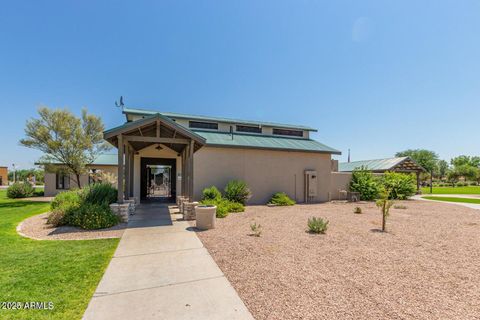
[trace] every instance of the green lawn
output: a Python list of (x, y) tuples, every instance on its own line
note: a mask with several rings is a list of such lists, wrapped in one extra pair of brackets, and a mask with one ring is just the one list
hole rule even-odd
[(5, 190), (0, 190), (0, 303), (4, 301), (15, 302), (20, 301), (53, 302), (54, 310), (8, 310), (0, 309), (0, 319), (81, 319), (91, 297), (104, 271), (110, 260), (119, 241), (118, 239), (111, 239), (80, 241), (40, 241), (23, 238), (16, 233), (16, 226), (25, 218), (48, 211), (49, 203), (31, 202), (7, 199)]
[(451, 197), (447, 197), (429, 196), (425, 196), (421, 198), (432, 200), (444, 201), (453, 202), (472, 203), (476, 204), (480, 204), (480, 199), (465, 198)]
[[(480, 194), (480, 186), (469, 186), (465, 187), (434, 187), (433, 190), (433, 194)], [(428, 187), (423, 187), (422, 189), (422, 193), (425, 194), (430, 194), (430, 188)]]

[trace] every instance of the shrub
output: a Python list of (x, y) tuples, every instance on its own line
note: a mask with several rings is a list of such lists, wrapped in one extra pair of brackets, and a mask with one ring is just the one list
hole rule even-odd
[(47, 224), (53, 225), (55, 227), (60, 226), (65, 224), (64, 217), (65, 215), (63, 210), (55, 210), (50, 213), (47, 218)]
[(97, 204), (85, 202), (75, 211), (74, 215), (70, 218), (69, 224), (80, 227), (84, 229), (98, 229), (111, 227), (115, 225), (119, 222), (119, 218), (114, 214), (112, 212), (109, 206), (105, 204)]
[(469, 185), (472, 186), (476, 186), (477, 184), (477, 182), (470, 182)]
[(225, 199), (221, 199), (211, 200), (206, 199), (201, 201), (201, 204), (208, 205), (213, 205), (217, 206), (216, 213), (216, 217), (218, 218), (222, 218), (227, 217), (229, 213), (234, 212), (242, 212), (245, 210), (243, 204), (239, 203), (232, 202)]
[(7, 197), (13, 199), (18, 198), (22, 198), (31, 197), (34, 193), (34, 189), (29, 183), (25, 183), (17, 182), (8, 187), (7, 192)]
[(362, 211), (361, 207), (355, 207), (354, 209), (354, 213), (357, 214), (361, 214), (362, 212)]
[(245, 208), (243, 204), (237, 202), (233, 202), (225, 200), (223, 200), (227, 202), (227, 210), (229, 213), (232, 212), (244, 212), (245, 210)]
[(56, 210), (55, 209), (67, 204), (76, 204), (80, 205), (81, 201), (82, 201), (79, 190), (73, 190), (71, 191), (67, 191), (57, 194), (50, 204), (52, 210)]
[(386, 230), (386, 222), (388, 215), (389, 217), (389, 212), (390, 208), (394, 205), (394, 201), (389, 199), (391, 198), (390, 193), (388, 189), (385, 189), (382, 193), (380, 199), (376, 201), (376, 205), (380, 208), (382, 215), (382, 231), (385, 232)]
[(373, 200), (377, 197), (379, 193), (381, 188), (378, 182), (378, 179), (375, 178), (371, 172), (362, 167), (362, 168), (354, 170), (352, 174), (352, 177), (349, 188), (353, 192), (359, 192), (361, 200), (365, 200), (368, 201)]
[(254, 222), (250, 224), (250, 228), (253, 233), (252, 235), (258, 237), (260, 237), (262, 232), (262, 228), (260, 224), (258, 224), (255, 222)]
[(407, 209), (407, 206), (403, 205), (394, 205), (394, 208), (397, 209)]
[(290, 206), (295, 204), (296, 202), (290, 198), (289, 197), (286, 193), (282, 192), (276, 192), (272, 197), (269, 203), (270, 204), (276, 205), (279, 206)]
[(93, 204), (98, 204), (102, 205), (103, 204), (108, 205), (112, 203), (116, 202), (118, 193), (116, 188), (109, 183), (103, 182), (95, 183), (88, 186), (81, 190), (81, 193), (84, 199), (84, 201)]
[(244, 205), (251, 196), (251, 193), (247, 185), (244, 181), (236, 180), (232, 180), (227, 183), (227, 184), (225, 188), (225, 198), (230, 201), (240, 203)]
[(215, 186), (210, 186), (212, 187), (206, 188), (202, 191), (202, 199), (205, 200), (218, 200), (222, 198), (222, 194), (221, 193)]
[(457, 182), (456, 185), (457, 187), (461, 187), (466, 186), (466, 184), (462, 182)]
[(320, 233), (324, 234), (328, 228), (329, 221), (322, 218), (312, 217), (310, 218), (309, 218), (307, 223), (309, 231), (309, 232), (314, 233)]
[(393, 172), (386, 172), (382, 178), (382, 184), (385, 189), (389, 190), (389, 199), (397, 199), (404, 200), (411, 196), (415, 194), (416, 190), (416, 180), (413, 174), (408, 174)]
[(71, 224), (71, 219), (75, 214), (82, 204), (82, 198), (80, 194), (79, 190), (74, 190), (70, 191), (62, 192), (55, 197), (50, 206), (52, 211), (49, 215), (47, 219), (47, 223), (57, 226)]

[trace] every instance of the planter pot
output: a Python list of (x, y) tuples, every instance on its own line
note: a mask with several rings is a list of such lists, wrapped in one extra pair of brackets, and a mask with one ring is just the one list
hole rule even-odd
[(201, 230), (206, 230), (215, 228), (216, 215), (216, 211), (217, 207), (212, 205), (199, 205), (195, 207), (196, 221), (196, 227)]

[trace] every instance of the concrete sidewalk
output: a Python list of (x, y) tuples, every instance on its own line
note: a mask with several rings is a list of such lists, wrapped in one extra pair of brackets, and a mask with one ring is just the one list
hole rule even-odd
[(254, 319), (234, 289), (225, 277), (188, 223), (184, 221), (172, 221), (167, 205), (153, 203), (140, 205), (132, 218), (106, 271), (84, 315), (84, 319), (238, 319)]
[(461, 194), (456, 195), (428, 194), (424, 194), (422, 195), (416, 195), (412, 197), (411, 198), (411, 199), (424, 201), (429, 201), (438, 203), (442, 203), (455, 205), (459, 205), (473, 209), (475, 209), (480, 210), (480, 204), (469, 203), (457, 202), (446, 201), (436, 200), (427, 199), (421, 198), (425, 196), (434, 197), (448, 197), (467, 198), (478, 199), (477, 195), (472, 196), (468, 195), (459, 195)]

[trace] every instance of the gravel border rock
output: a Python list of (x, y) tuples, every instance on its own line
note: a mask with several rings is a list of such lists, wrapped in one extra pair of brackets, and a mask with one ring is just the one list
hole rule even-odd
[(36, 240), (88, 240), (112, 238), (121, 238), (127, 225), (126, 223), (122, 223), (110, 228), (97, 230), (86, 230), (76, 227), (68, 226), (52, 227), (46, 223), (48, 215), (48, 213), (45, 213), (33, 216), (22, 221), (17, 227), (17, 233), (24, 237)]
[[(247, 206), (245, 213), (233, 213), (223, 219), (217, 219), (216, 228), (196, 233), (256, 319), (434, 319), (467, 320), (480, 319), (480, 212), (466, 207), (419, 201), (399, 201), (406, 209), (392, 209), (387, 224), (387, 233), (378, 232), (381, 225), (381, 215), (374, 203), (329, 203), (283, 207)], [(306, 232), (306, 221), (310, 216), (326, 217), (330, 222), (327, 234), (313, 235)], [(250, 224), (254, 221), (262, 226), (261, 238), (251, 236)], [(357, 206), (362, 208), (363, 214), (354, 214), (353, 209)]]

